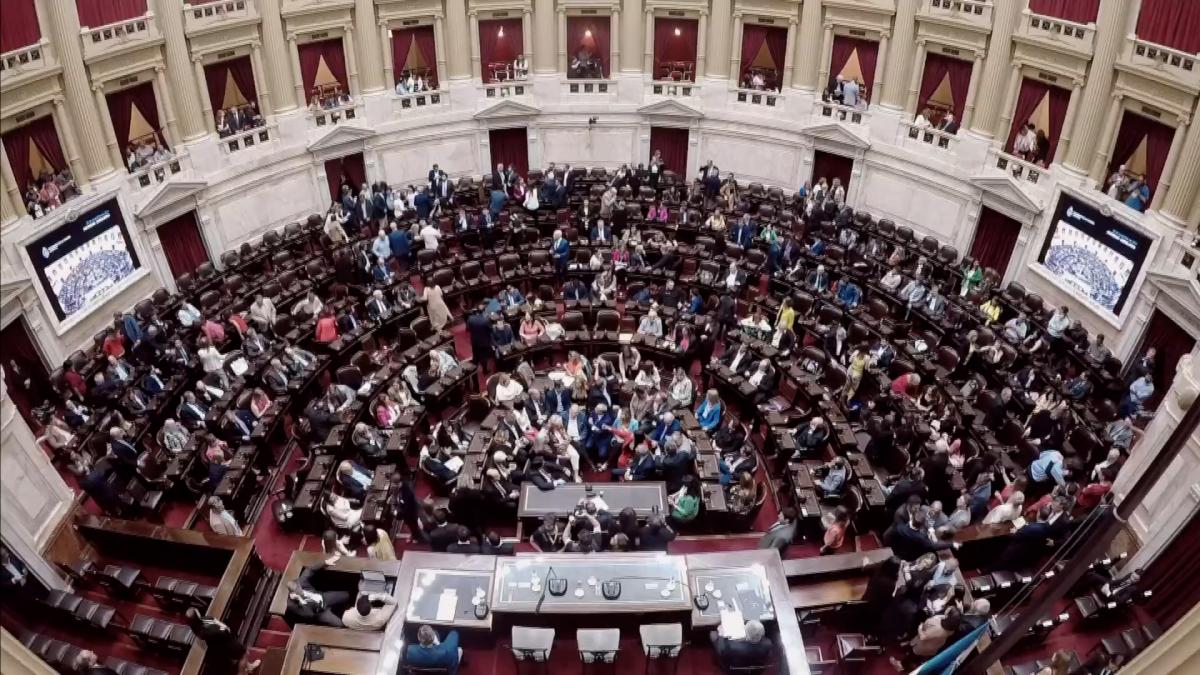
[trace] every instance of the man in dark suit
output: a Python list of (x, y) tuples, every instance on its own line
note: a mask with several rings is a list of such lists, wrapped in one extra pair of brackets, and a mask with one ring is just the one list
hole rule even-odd
[(779, 551), (781, 556), (786, 553), (787, 549), (793, 541), (795, 536), (797, 512), (795, 508), (789, 506), (782, 509), (778, 519), (767, 531), (757, 544), (757, 548), (761, 549), (774, 548)]
[(414, 199), (414, 206), (419, 220), (427, 220), (432, 210), (432, 200), (428, 189), (420, 191)]
[(478, 554), (480, 551), (480, 546), (472, 540), (470, 531), (467, 527), (459, 525), (456, 531), (456, 542), (447, 545), (446, 552), (450, 553), (473, 554)]
[(745, 637), (733, 639), (720, 635), (720, 631), (711, 631), (710, 638), (716, 655), (723, 668), (765, 667), (771, 659), (773, 646), (772, 641), (765, 636), (765, 629), (758, 620), (748, 620), (744, 626)]
[(373, 474), (370, 470), (357, 463), (350, 460), (345, 460), (339, 463), (337, 480), (347, 498), (361, 501), (364, 497), (372, 482)]
[(486, 535), (480, 543), (480, 552), (485, 555), (513, 555), (515, 550), (512, 543), (503, 543), (499, 534), (494, 531), (488, 531)]
[(177, 416), (184, 425), (191, 429), (202, 428), (205, 424), (205, 420), (208, 413), (208, 407), (197, 400), (195, 394), (191, 391), (186, 391), (183, 395), (183, 399), (180, 404), (177, 411)]
[(940, 125), (939, 130), (949, 134), (956, 134), (959, 128), (959, 125), (955, 118), (954, 114), (951, 112), (947, 112)]
[(140, 453), (137, 448), (127, 441), (124, 430), (119, 427), (113, 427), (109, 433), (110, 437), (109, 448), (111, 454), (122, 464), (132, 467), (136, 467), (138, 458)]
[(404, 655), (404, 664), (422, 668), (445, 668), (447, 675), (457, 675), (461, 661), (462, 651), (459, 647), (459, 637), (457, 631), (450, 630), (444, 640), (439, 641), (433, 628), (428, 625), (421, 625), (417, 633), (417, 643), (408, 645)]
[(304, 568), (295, 580), (287, 583), (288, 593), (286, 616), (294, 621), (305, 623), (315, 623), (336, 628), (342, 628), (343, 624), (340, 618), (342, 612), (353, 600), (351, 593), (344, 591), (319, 591), (312, 585), (312, 577), (326, 566), (326, 562), (322, 562)]
[(442, 507), (434, 511), (434, 528), (430, 533), (430, 542), (431, 550), (435, 552), (446, 552), (451, 544), (458, 542), (459, 536), (459, 524), (449, 522), (449, 512)]
[(676, 538), (676, 533), (665, 522), (661, 515), (653, 514), (647, 520), (647, 524), (638, 532), (638, 551), (667, 551), (669, 542)]
[(571, 406), (571, 394), (569, 389), (563, 385), (562, 380), (555, 380), (552, 388), (546, 391), (545, 396), (545, 408), (548, 415), (558, 414), (566, 422)]
[(960, 544), (943, 541), (933, 541), (930, 537), (925, 516), (921, 511), (917, 510), (912, 513), (907, 521), (889, 527), (884, 536), (885, 543), (890, 546), (897, 557), (910, 562), (927, 553), (934, 553), (951, 547), (958, 548)]
[(736, 226), (729, 231), (729, 240), (733, 243), (745, 248), (749, 247), (757, 233), (757, 228), (751, 219), (749, 214), (743, 214)]
[(428, 173), (427, 178), (427, 185), (431, 188), (435, 186), (436, 182), (441, 174), (438, 164), (434, 164)]
[(1029, 523), (1015, 532), (1009, 539), (1008, 545), (1000, 556), (987, 571), (1010, 571), (1027, 566), (1037, 560), (1041, 555), (1060, 542), (1070, 529), (1069, 519), (1063, 502), (1057, 499), (1039, 511), (1036, 522)]
[(473, 361), (481, 370), (486, 372), (489, 362), (492, 357), (492, 328), (486, 313), (486, 307), (485, 303), (480, 303), (474, 312), (469, 315), (466, 321), (466, 326), (469, 334)]

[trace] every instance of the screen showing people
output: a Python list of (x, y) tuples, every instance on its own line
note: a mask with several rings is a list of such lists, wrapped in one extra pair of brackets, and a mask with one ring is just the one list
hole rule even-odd
[(27, 246), (29, 257), (58, 318), (62, 320), (100, 302), (140, 267), (117, 200), (111, 200), (65, 224)]
[(1069, 287), (1111, 313), (1119, 314), (1128, 296), (1149, 248), (1150, 240), (1142, 234), (1076, 199), (1065, 194), (1061, 198), (1038, 261)]

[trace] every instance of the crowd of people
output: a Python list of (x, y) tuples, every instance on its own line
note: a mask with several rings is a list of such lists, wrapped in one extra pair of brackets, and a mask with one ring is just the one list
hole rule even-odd
[(250, 102), (243, 105), (230, 107), (217, 111), (216, 124), (216, 131), (221, 138), (263, 126), (265, 122), (263, 116), (259, 113), (256, 103)]
[(128, 170), (131, 174), (166, 161), (172, 157), (172, 152), (155, 137), (131, 140), (127, 147), (125, 162)]
[(69, 168), (65, 167), (56, 172), (44, 170), (29, 182), (23, 195), (26, 211), (35, 219), (39, 218), (60, 207), (65, 202), (79, 195), (80, 191)]
[(1105, 182), (1105, 193), (1110, 197), (1122, 202), (1131, 209), (1140, 212), (1144, 212), (1150, 204), (1152, 192), (1144, 174), (1132, 171), (1122, 163)]

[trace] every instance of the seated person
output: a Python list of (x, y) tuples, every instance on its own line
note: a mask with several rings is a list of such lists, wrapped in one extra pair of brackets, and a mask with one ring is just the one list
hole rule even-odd
[(379, 631), (383, 629), (395, 611), (396, 601), (394, 597), (387, 593), (361, 594), (354, 605), (343, 613), (342, 620), (344, 627), (351, 630), (368, 631)]
[(816, 486), (823, 497), (832, 497), (840, 495), (845, 485), (849, 471), (844, 458), (839, 456), (816, 471), (818, 473), (824, 472), (824, 476)]
[(287, 583), (288, 595), (286, 617), (301, 623), (315, 623), (341, 629), (343, 625), (340, 615), (343, 608), (351, 602), (351, 594), (345, 591), (319, 591), (312, 583), (313, 576), (336, 558), (332, 559), (304, 568), (296, 579)]
[(459, 636), (456, 630), (449, 630), (444, 641), (440, 640), (433, 628), (428, 625), (421, 625), (417, 632), (417, 642), (406, 647), (402, 662), (406, 665), (424, 668), (445, 668), (448, 675), (457, 675), (462, 656), (462, 650), (459, 646)]
[(732, 638), (723, 635), (720, 629), (711, 632), (710, 637), (717, 659), (723, 668), (747, 668), (767, 666), (771, 659), (773, 646), (771, 640), (765, 636), (765, 630), (761, 622), (749, 619), (744, 626), (744, 637)]
[(354, 446), (358, 451), (362, 459), (370, 464), (378, 463), (386, 457), (385, 441), (381, 436), (379, 432), (363, 422), (359, 422), (355, 426), (351, 439)]
[(361, 500), (365, 497), (366, 491), (370, 488), (373, 478), (372, 472), (364, 467), (350, 460), (343, 460), (339, 465), (337, 479), (345, 495), (352, 499)]

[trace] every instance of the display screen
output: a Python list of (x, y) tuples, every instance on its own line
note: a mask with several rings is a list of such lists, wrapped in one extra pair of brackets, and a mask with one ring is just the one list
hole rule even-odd
[(1120, 313), (1138, 276), (1151, 243), (1149, 238), (1111, 216), (1106, 216), (1093, 207), (1063, 192), (1060, 198), (1038, 261), (1065, 285), (1115, 315)]
[(118, 202), (114, 199), (82, 214), (75, 220), (67, 223), (27, 245), (27, 251), (36, 273), (59, 320), (63, 320), (101, 302), (124, 280), (132, 275), (140, 265), (127, 230)]

